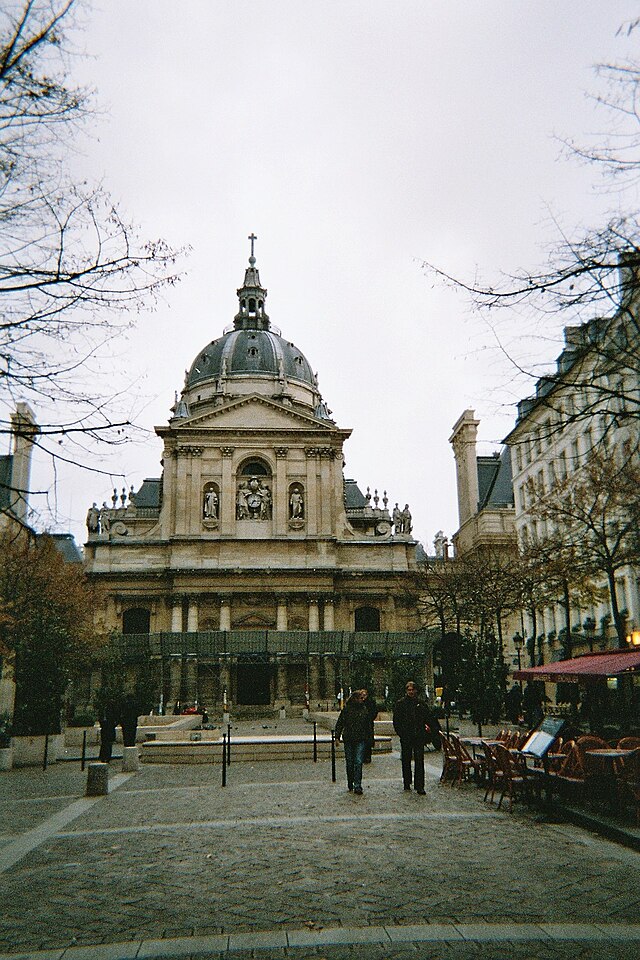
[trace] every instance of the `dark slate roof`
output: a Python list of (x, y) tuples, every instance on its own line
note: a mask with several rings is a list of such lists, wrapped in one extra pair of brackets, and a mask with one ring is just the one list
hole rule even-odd
[(510, 451), (508, 447), (504, 447), (499, 456), (482, 456), (477, 458), (479, 496), (478, 511), (488, 507), (502, 508), (513, 506), (514, 502)]
[(288, 379), (303, 381), (314, 387), (315, 379), (310, 364), (298, 348), (271, 330), (255, 329), (234, 330), (211, 342), (197, 356), (187, 376), (186, 386), (192, 386), (198, 382), (217, 378), (222, 375), (223, 361), (226, 361), (225, 374), (229, 377), (236, 375), (262, 375), (276, 378), (280, 373), (280, 366)]
[(12, 465), (13, 457), (10, 455), (2, 455), (0, 458), (0, 509), (8, 509), (11, 501), (10, 493), (12, 472)]
[(133, 498), (136, 508), (159, 508), (161, 503), (162, 478), (148, 478), (144, 480), (142, 485)]
[(428, 556), (421, 542), (417, 542), (415, 549), (415, 558), (418, 563), (422, 563), (427, 562)]
[(344, 481), (345, 503), (346, 509), (360, 509), (367, 506), (367, 502), (366, 498), (362, 493), (359, 488), (356, 481), (352, 479), (347, 479)]
[(82, 554), (75, 541), (72, 534), (68, 533), (55, 533), (51, 534), (47, 534), (53, 541), (58, 551), (66, 562), (73, 563), (82, 563), (83, 559)]

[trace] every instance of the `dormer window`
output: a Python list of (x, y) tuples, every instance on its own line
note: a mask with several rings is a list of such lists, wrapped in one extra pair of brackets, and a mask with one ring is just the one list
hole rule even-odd
[(258, 356), (258, 349), (254, 347), (252, 347), (248, 349), (248, 356), (253, 357), (254, 357)]

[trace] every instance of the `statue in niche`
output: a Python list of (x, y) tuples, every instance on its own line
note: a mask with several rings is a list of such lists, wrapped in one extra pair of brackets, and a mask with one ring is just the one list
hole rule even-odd
[(218, 495), (214, 489), (209, 489), (204, 492), (203, 509), (203, 518), (207, 519), (218, 520), (218, 505), (219, 507)]
[(249, 516), (249, 510), (247, 502), (248, 492), (249, 494), (248, 483), (245, 481), (241, 481), (238, 486), (236, 500), (236, 516), (238, 520), (247, 519)]
[(237, 489), (236, 504), (236, 513), (237, 519), (266, 520), (271, 519), (272, 513), (272, 493), (269, 484), (262, 478), (254, 476), (240, 482)]
[(290, 519), (295, 520), (304, 518), (304, 501), (302, 488), (299, 486), (294, 486), (291, 490), (289, 502), (290, 515)]

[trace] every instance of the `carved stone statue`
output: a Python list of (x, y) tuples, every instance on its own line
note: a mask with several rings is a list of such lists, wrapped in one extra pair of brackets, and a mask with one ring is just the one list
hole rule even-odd
[(403, 518), (402, 513), (399, 508), (398, 503), (396, 503), (392, 512), (392, 519), (394, 526), (394, 532), (396, 535), (403, 532)]
[(103, 504), (99, 514), (99, 522), (100, 532), (104, 534), (109, 533), (111, 526), (111, 513), (105, 501)]
[(88, 533), (93, 534), (99, 533), (100, 529), (100, 512), (95, 501), (87, 512), (86, 522)]
[(272, 494), (270, 486), (265, 480), (253, 476), (246, 480), (239, 481), (236, 497), (236, 519), (266, 520), (272, 518)]
[(214, 489), (206, 491), (204, 495), (203, 510), (203, 517), (206, 519), (218, 519), (218, 496)]
[(249, 493), (248, 483), (245, 481), (241, 481), (238, 485), (236, 500), (236, 518), (240, 520), (249, 518), (249, 510), (247, 501), (247, 497)]
[(412, 517), (409, 509), (409, 505), (405, 504), (404, 510), (402, 512), (402, 532), (405, 534), (410, 534), (412, 530)]
[(300, 487), (294, 487), (291, 492), (289, 504), (290, 508), (290, 519), (302, 519), (304, 516), (304, 500), (302, 490)]

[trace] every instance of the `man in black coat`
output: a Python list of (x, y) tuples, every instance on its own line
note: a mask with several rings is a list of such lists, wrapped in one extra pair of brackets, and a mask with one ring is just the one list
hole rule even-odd
[(407, 791), (411, 789), (412, 781), (415, 791), (420, 795), (425, 795), (424, 746), (430, 735), (429, 723), (430, 713), (427, 703), (419, 697), (418, 686), (411, 680), (405, 686), (406, 695), (395, 704), (393, 714), (393, 726), (400, 739), (402, 771), (404, 787)]

